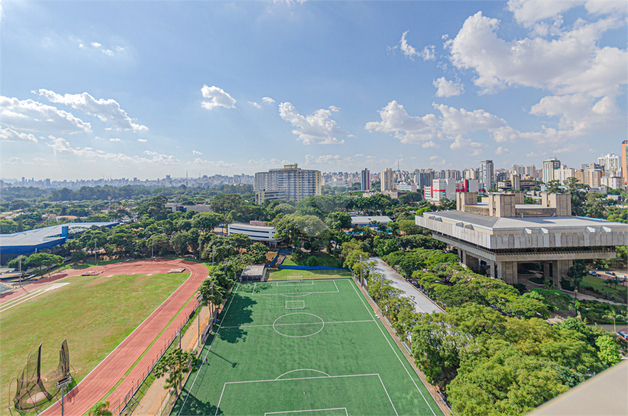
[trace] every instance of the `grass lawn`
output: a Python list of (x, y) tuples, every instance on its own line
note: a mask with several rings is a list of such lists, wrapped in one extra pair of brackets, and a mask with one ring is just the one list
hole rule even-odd
[(408, 362), (372, 311), (351, 279), (295, 281), (284, 281), (240, 284), (236, 287), (213, 342), (205, 345), (200, 357), (209, 361), (191, 374), (171, 415), (348, 416), (373, 415), (443, 415)]
[(342, 267), (342, 261), (334, 257), (327, 253), (317, 253), (307, 257), (298, 261), (294, 259), (292, 255), (287, 256), (282, 263), (282, 265), (303, 266), (313, 265), (312, 264), (308, 264), (308, 260), (313, 257), (316, 258), (317, 264), (314, 266), (340, 267)]
[(300, 276), (304, 279), (325, 279), (345, 277), (351, 277), (351, 272), (348, 270), (299, 270), (284, 269), (276, 271), (270, 272), (268, 280), (274, 281), (277, 280), (287, 280), (287, 277), (291, 277)]
[(189, 277), (189, 273), (176, 274), (132, 275), (106, 277), (102, 275), (69, 277), (60, 282), (69, 284), (41, 295), (1, 313), (0, 322), (0, 414), (7, 414), (9, 382), (23, 370), (29, 352), (35, 350), (42, 342), (42, 376), (57, 367), (61, 342), (67, 338), (70, 355), (70, 362), (76, 372), (75, 379), (79, 382)]
[(583, 278), (581, 286), (587, 286), (592, 287), (597, 290), (603, 294), (605, 294), (607, 291), (612, 298), (611, 300), (617, 301), (615, 302), (627, 303), (627, 291), (628, 287), (619, 285), (616, 287), (613, 285), (608, 285), (605, 283), (607, 280), (597, 277), (588, 275)]

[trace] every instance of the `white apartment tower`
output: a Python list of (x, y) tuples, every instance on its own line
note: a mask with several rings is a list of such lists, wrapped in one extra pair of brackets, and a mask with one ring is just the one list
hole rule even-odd
[(385, 168), (385, 169), (381, 174), (380, 180), (381, 186), (381, 190), (382, 192), (387, 191), (393, 191), (394, 189), (394, 174), (392, 169), (390, 168)]
[(480, 162), (479, 175), (479, 181), (486, 191), (493, 189), (495, 185), (494, 180), (494, 165), (492, 160), (486, 160)]
[(286, 199), (299, 201), (310, 196), (321, 195), (321, 172), (317, 170), (305, 170), (298, 168), (297, 164), (285, 165), (283, 169), (273, 169), (268, 172), (259, 172), (255, 174), (255, 183), (256, 203), (260, 204), (267, 199)]
[(554, 171), (562, 166), (560, 162), (557, 158), (553, 158), (543, 161), (542, 180), (546, 185), (550, 181), (555, 179), (554, 175)]

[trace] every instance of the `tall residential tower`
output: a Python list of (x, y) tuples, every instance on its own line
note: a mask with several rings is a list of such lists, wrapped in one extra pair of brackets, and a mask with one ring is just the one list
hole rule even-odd
[(273, 169), (268, 172), (259, 172), (255, 174), (255, 183), (256, 203), (260, 204), (267, 199), (287, 199), (299, 201), (305, 198), (316, 195), (321, 195), (321, 172), (317, 170), (305, 170), (298, 168), (297, 164), (292, 165), (285, 165), (283, 169)]

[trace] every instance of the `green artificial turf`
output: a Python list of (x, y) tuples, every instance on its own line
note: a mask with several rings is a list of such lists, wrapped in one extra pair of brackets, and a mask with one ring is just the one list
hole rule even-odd
[(345, 277), (351, 277), (351, 271), (339, 269), (340, 270), (303, 270), (285, 269), (281, 269), (276, 271), (270, 272), (268, 280), (287, 280), (288, 277), (300, 277), (304, 279), (333, 279)]
[(42, 375), (56, 368), (59, 358), (59, 351), (62, 341), (67, 338), (71, 365), (76, 371), (74, 379), (80, 381), (188, 278), (190, 273), (179, 274), (125, 275), (108, 277), (103, 275), (67, 277), (59, 282), (69, 284), (46, 293), (20, 304), (16, 304), (19, 300), (10, 303), (17, 305), (1, 313), (0, 322), (0, 408), (3, 415), (9, 404), (9, 381), (21, 372), (26, 364), (27, 355), (42, 343)]
[(300, 416), (415, 415), (442, 415), (441, 411), (381, 323), (376, 318), (351, 278), (332, 280), (306, 280), (302, 282), (283, 281), (239, 284), (231, 298), (213, 342), (204, 346), (201, 357), (208, 360), (208, 364), (202, 364), (199, 370), (191, 374), (173, 411), (172, 415), (296, 415)]

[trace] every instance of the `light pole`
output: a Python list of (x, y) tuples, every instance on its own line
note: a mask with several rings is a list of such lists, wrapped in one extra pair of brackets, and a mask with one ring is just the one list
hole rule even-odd
[(97, 241), (98, 240), (94, 239), (94, 250), (95, 262), (95, 266), (97, 266), (97, 254), (96, 247)]
[(151, 235), (151, 259), (154, 259), (154, 235)]

